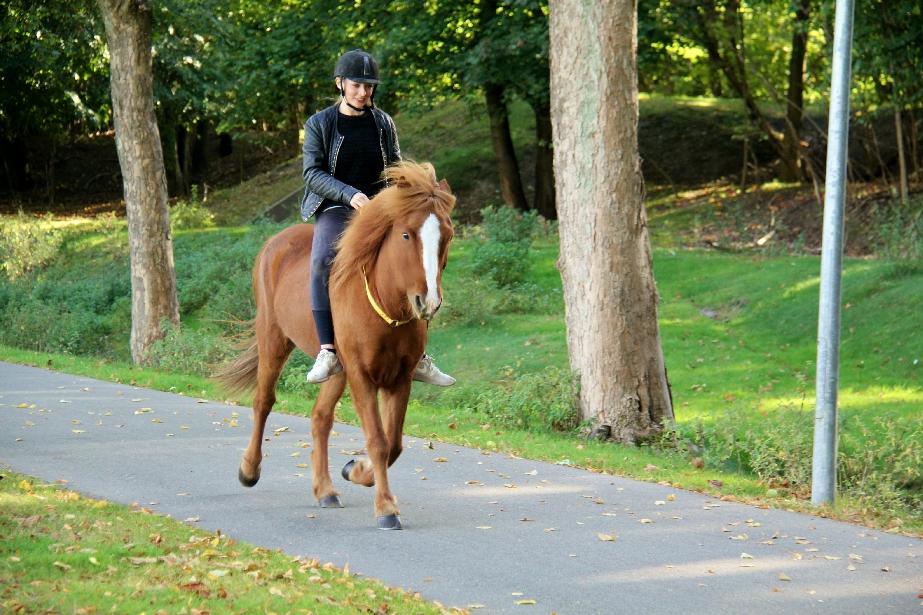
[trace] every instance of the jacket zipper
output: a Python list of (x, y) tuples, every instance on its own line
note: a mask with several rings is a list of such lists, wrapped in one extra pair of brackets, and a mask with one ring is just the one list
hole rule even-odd
[(338, 153), (343, 142), (345, 137), (340, 134), (333, 153), (333, 157), (330, 169), (330, 174), (334, 176), (337, 161)]

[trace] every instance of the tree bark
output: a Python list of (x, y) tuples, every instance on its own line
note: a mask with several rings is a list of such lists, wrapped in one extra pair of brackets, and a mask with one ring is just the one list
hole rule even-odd
[(149, 3), (143, 0), (98, 0), (104, 22), (111, 63), (111, 89), (116, 142), (122, 175), (127, 214), (132, 286), (132, 326), (130, 342), (133, 363), (145, 364), (150, 346), (162, 336), (161, 323), (164, 319), (178, 325), (179, 316), (163, 157), (153, 102), (151, 30), (151, 16)]
[(804, 106), (803, 102), (804, 86), (804, 65), (807, 49), (810, 9), (810, 0), (801, 0), (797, 1), (792, 37), (792, 51), (789, 61), (788, 84), (786, 99), (786, 128), (783, 143), (786, 154), (782, 159), (781, 179), (785, 181), (800, 182), (804, 177), (802, 166), (800, 141), (803, 128)]
[(895, 112), (894, 112), (899, 169), (899, 192), (902, 205), (906, 205), (909, 201), (909, 192), (907, 168), (904, 145), (902, 113), (899, 104), (895, 103)]
[(489, 120), (492, 145), (496, 157), (502, 197), (504, 203), (524, 212), (528, 209), (528, 205), (523, 187), (509, 126), (508, 110), (504, 98), (504, 88), (499, 85), (488, 84), (485, 88), (485, 98)]
[(535, 117), (536, 133), (535, 187), (533, 207), (536, 211), (546, 219), (551, 220), (557, 219), (555, 192), (555, 184), (553, 162), (553, 142), (550, 101), (532, 106)]
[(674, 419), (672, 401), (664, 362), (657, 319), (658, 298), (653, 277), (638, 146), (637, 43), (636, 4), (630, 0), (588, 3), (577, 0), (553, 0), (550, 5), (551, 106), (560, 237), (560, 266), (565, 298), (567, 337), (571, 368), (579, 375), (581, 416), (609, 429), (612, 439), (633, 443), (650, 435)]

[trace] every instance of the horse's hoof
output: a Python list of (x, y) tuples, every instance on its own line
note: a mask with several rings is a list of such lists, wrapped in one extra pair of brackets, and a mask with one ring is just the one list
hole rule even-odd
[(391, 514), (389, 515), (381, 516), (377, 518), (378, 529), (383, 530), (401, 530), (402, 526), (399, 515), (395, 514)]
[(350, 473), (354, 466), (356, 465), (357, 461), (356, 459), (352, 459), (345, 464), (341, 471), (341, 474), (345, 480), (350, 481)]
[(319, 500), (319, 504), (321, 508), (344, 508), (337, 494), (333, 494), (324, 497)]
[(252, 478), (246, 476), (243, 472), (241, 468), (239, 468), (238, 477), (239, 481), (243, 486), (248, 487), (252, 487), (258, 483), (260, 477), (259, 474)]

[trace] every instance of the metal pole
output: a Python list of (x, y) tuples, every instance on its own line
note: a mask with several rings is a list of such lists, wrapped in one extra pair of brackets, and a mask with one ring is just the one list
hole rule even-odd
[(832, 77), (826, 165), (826, 190), (824, 206), (816, 383), (816, 408), (813, 455), (812, 500), (813, 505), (833, 504), (836, 484), (837, 416), (842, 255), (843, 251), (845, 185), (848, 130), (852, 35), (854, 0), (837, 0), (836, 4)]

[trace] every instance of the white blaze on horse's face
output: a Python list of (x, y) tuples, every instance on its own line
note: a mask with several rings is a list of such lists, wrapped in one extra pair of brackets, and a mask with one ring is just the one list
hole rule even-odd
[(440, 222), (436, 214), (430, 214), (421, 226), (419, 234), (422, 246), (422, 259), (427, 287), (425, 303), (421, 310), (422, 317), (427, 319), (432, 317), (442, 304), (437, 279), (440, 270), (439, 263), (439, 250), (441, 238)]

